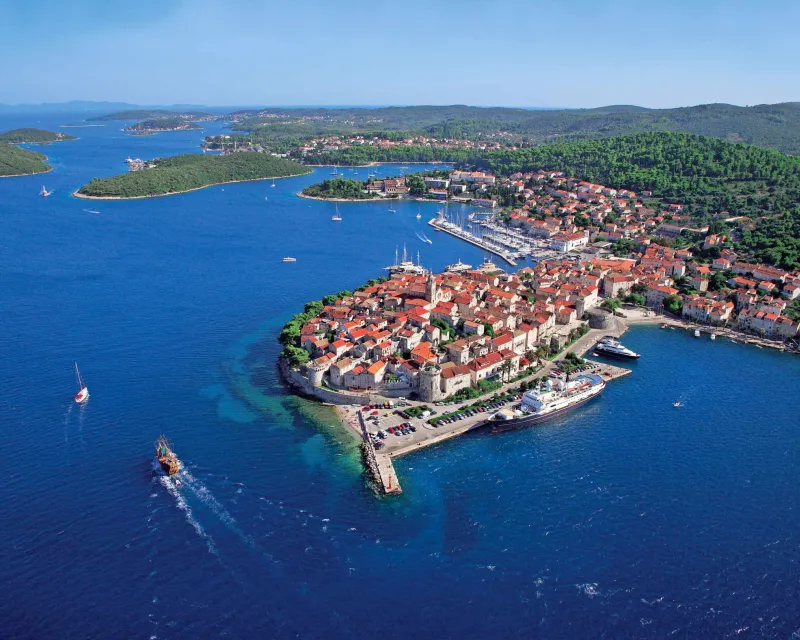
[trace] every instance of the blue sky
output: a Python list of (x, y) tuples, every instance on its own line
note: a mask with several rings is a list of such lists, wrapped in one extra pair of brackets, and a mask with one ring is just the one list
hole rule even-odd
[(744, 105), (800, 100), (800, 71), (796, 47), (800, 37), (800, 4), (797, 0), (750, 2), (735, 0), (567, 0), (470, 0), (340, 1), (296, 0), (289, 2), (245, 0), (0, 0), (3, 46), (0, 53), (0, 103), (108, 100), (147, 104), (188, 103), (218, 105), (454, 104), (563, 107), (592, 107), (617, 103), (666, 108), (718, 101)]

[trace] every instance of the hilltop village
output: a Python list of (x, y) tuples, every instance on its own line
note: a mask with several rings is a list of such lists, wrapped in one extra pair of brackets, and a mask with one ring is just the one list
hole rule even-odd
[[(586, 320), (599, 309), (624, 315), (619, 306), (639, 307), (715, 327), (729, 327), (751, 335), (779, 341), (795, 339), (800, 331), (797, 309), (800, 298), (800, 274), (741, 260), (730, 247), (728, 236), (693, 227), (679, 204), (645, 204), (648, 193), (638, 194), (568, 178), (556, 172), (516, 174), (502, 180), (483, 173), (452, 172), (445, 189), (477, 175), (483, 188), (497, 184), (516, 189), (524, 204), (511, 210), (502, 222), (509, 232), (547, 244), (558, 256), (508, 274), (489, 262), (476, 270), (460, 264), (439, 275), (419, 269), (396, 270), (388, 280), (373, 282), (354, 293), (328, 299), (313, 317), (304, 317), (294, 338), (292, 360), (311, 387), (326, 387), (332, 390), (365, 390), (390, 396), (416, 397), (425, 402), (465, 397), (492, 389), (488, 384), (511, 380), (542, 358), (557, 353), (587, 330)], [(673, 239), (689, 235), (698, 239), (692, 248), (669, 246)]]

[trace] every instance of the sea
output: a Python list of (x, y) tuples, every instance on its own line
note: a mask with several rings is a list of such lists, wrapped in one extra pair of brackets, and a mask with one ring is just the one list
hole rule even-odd
[[(334, 204), (300, 199), (297, 191), (330, 175), (329, 167), (292, 179), (221, 185), (181, 195), (130, 201), (89, 201), (70, 194), (89, 180), (126, 171), (125, 159), (198, 152), (203, 135), (224, 131), (222, 122), (203, 130), (134, 137), (120, 130), (125, 123), (58, 129), (63, 124), (83, 124), (85, 113), (0, 115), (0, 130), (26, 126), (65, 131), (80, 139), (41, 147), (55, 169), (45, 175), (0, 179), (0, 521), (0, 637), (7, 638), (582, 638), (787, 638), (800, 636), (800, 386), (800, 357), (652, 326), (632, 327), (623, 341), (642, 355), (630, 376), (610, 384), (600, 397), (573, 414), (538, 427), (497, 435), (478, 432), (396, 460), (403, 495), (379, 498), (363, 477), (356, 448), (329, 408), (290, 395), (281, 383), (275, 366), (280, 328), (304, 303), (378, 277), (402, 248), (436, 271), (457, 259), (478, 265), (483, 251), (426, 226), (438, 204), (401, 203), (392, 214), (385, 203), (338, 204), (343, 222), (331, 222)], [(153, 441), (163, 432), (185, 466), (176, 483), (153, 472)], [(76, 361), (92, 395), (85, 406), (74, 405)], [(397, 175), (401, 167), (383, 165), (377, 175)], [(362, 168), (344, 174), (365, 179), (368, 171)], [(54, 194), (40, 198), (42, 184)]]

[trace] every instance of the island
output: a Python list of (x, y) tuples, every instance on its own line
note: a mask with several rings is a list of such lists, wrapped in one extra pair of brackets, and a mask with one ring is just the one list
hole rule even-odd
[(194, 122), (190, 121), (178, 116), (171, 116), (169, 117), (163, 117), (144, 120), (124, 128), (125, 131), (143, 134), (171, 131), (193, 130), (202, 129), (199, 125)]
[(111, 177), (93, 180), (76, 191), (74, 195), (78, 197), (101, 199), (119, 199), (151, 197), (176, 194), (225, 183), (295, 176), (309, 173), (310, 169), (293, 161), (265, 154), (253, 152), (242, 152), (224, 155), (187, 154), (153, 160), (148, 167)]
[(18, 128), (0, 134), (0, 142), (15, 144), (45, 144), (62, 141), (73, 140), (78, 138), (64, 133), (47, 131), (35, 128)]
[(158, 118), (172, 118), (174, 117), (197, 122), (202, 121), (208, 121), (217, 119), (216, 115), (205, 112), (182, 112), (159, 109), (133, 109), (129, 110), (120, 111), (93, 117), (87, 119), (88, 122), (101, 121), (128, 120), (144, 120)]
[(8, 177), (28, 175), (49, 172), (53, 168), (44, 162), (48, 159), (41, 153), (18, 147), (12, 144), (4, 142), (0, 144), (0, 177)]
[(337, 201), (357, 201), (370, 200), (379, 197), (378, 193), (365, 189), (365, 184), (357, 180), (340, 178), (335, 178), (311, 185), (303, 189), (299, 195), (310, 198)]

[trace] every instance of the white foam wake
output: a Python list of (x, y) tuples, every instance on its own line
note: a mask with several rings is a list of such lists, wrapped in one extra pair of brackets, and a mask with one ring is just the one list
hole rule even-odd
[(213, 512), (224, 525), (250, 546), (254, 546), (254, 540), (248, 535), (241, 531), (233, 517), (215, 497), (204, 483), (193, 476), (189, 470), (183, 467), (178, 475), (188, 490)]
[(175, 500), (177, 507), (184, 512), (186, 519), (192, 526), (199, 536), (204, 539), (210, 552), (215, 555), (219, 556), (216, 546), (212, 538), (195, 518), (191, 509), (175, 484), (168, 476), (160, 476), (159, 481), (167, 491)]

